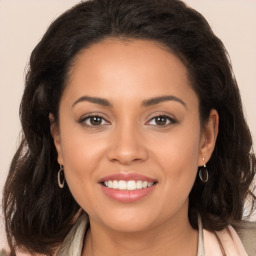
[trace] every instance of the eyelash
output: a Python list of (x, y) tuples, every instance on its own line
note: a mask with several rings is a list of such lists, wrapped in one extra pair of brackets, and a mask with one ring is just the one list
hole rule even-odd
[[(104, 125), (108, 125), (111, 123), (108, 121), (102, 116), (98, 114), (89, 114), (87, 115), (82, 117), (78, 122), (84, 126), (93, 129), (102, 127)], [(177, 123), (177, 120), (168, 116), (164, 114), (160, 114), (158, 115), (153, 117), (148, 121), (144, 124), (149, 125), (150, 125), (150, 122), (154, 120), (155, 120), (155, 124), (152, 125), (160, 128), (164, 128), (173, 124)], [(161, 125), (157, 125), (156, 123), (156, 119), (159, 118), (164, 118), (166, 122), (167, 120), (169, 123)], [(100, 120), (99, 119), (100, 124), (94, 125), (91, 123), (93, 119), (94, 118), (99, 118)], [(86, 121), (87, 121), (89, 120), (91, 124), (87, 124)], [(106, 123), (102, 124), (103, 120)]]

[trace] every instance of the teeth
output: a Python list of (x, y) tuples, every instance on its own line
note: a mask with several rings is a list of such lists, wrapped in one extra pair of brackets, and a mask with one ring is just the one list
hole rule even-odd
[(141, 189), (153, 186), (154, 183), (153, 182), (149, 182), (140, 180), (136, 181), (132, 180), (126, 181), (122, 180), (116, 181), (118, 180), (109, 180), (104, 182), (104, 185), (109, 188), (121, 190), (132, 190)]
[(119, 181), (115, 180), (113, 182), (113, 189), (118, 189), (119, 185), (118, 186), (118, 182)]
[(138, 187), (136, 187), (136, 182), (132, 180), (131, 180), (127, 182), (127, 190), (134, 190)]
[(122, 180), (121, 179), (118, 183), (118, 189), (122, 190), (126, 190), (127, 188), (127, 182), (126, 182)]
[(139, 181), (136, 182), (136, 188), (138, 189), (142, 189), (143, 185), (142, 186), (143, 182), (139, 180)]
[(143, 181), (142, 186), (144, 188), (146, 188), (148, 186), (148, 182), (147, 181)]
[(109, 188), (113, 188), (113, 182), (112, 181), (108, 181), (108, 186)]

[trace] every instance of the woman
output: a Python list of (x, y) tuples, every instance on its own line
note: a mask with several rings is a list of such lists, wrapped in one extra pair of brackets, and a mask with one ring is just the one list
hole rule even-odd
[(47, 255), (141, 255), (248, 255), (232, 225), (241, 227), (244, 201), (251, 194), (250, 185), (255, 174), (255, 157), (251, 151), (252, 139), (243, 115), (239, 91), (223, 45), (213, 33), (205, 19), (198, 13), (177, 0), (93, 0), (79, 4), (59, 17), (50, 27), (31, 55), (29, 71), (26, 78), (26, 85), (21, 105), (21, 116), (24, 138), (13, 160), (4, 190), (4, 209), (7, 234), (12, 256), (20, 248), (29, 252)]

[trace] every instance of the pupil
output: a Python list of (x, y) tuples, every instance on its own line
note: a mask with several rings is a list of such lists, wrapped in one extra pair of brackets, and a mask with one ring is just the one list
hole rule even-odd
[(166, 123), (166, 117), (157, 117), (156, 122), (158, 125), (165, 125)]
[(101, 123), (101, 117), (92, 117), (91, 120), (91, 124), (94, 125), (100, 125)]

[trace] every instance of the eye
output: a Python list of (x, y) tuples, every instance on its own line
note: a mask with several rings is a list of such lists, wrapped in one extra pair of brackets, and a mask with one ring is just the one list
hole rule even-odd
[(168, 125), (177, 122), (174, 119), (164, 115), (161, 115), (154, 117), (147, 122), (147, 124), (157, 126), (166, 126)]
[(97, 115), (88, 115), (90, 116), (86, 116), (82, 118), (79, 122), (84, 125), (86, 126), (93, 127), (105, 125), (109, 124), (109, 122), (101, 116)]

